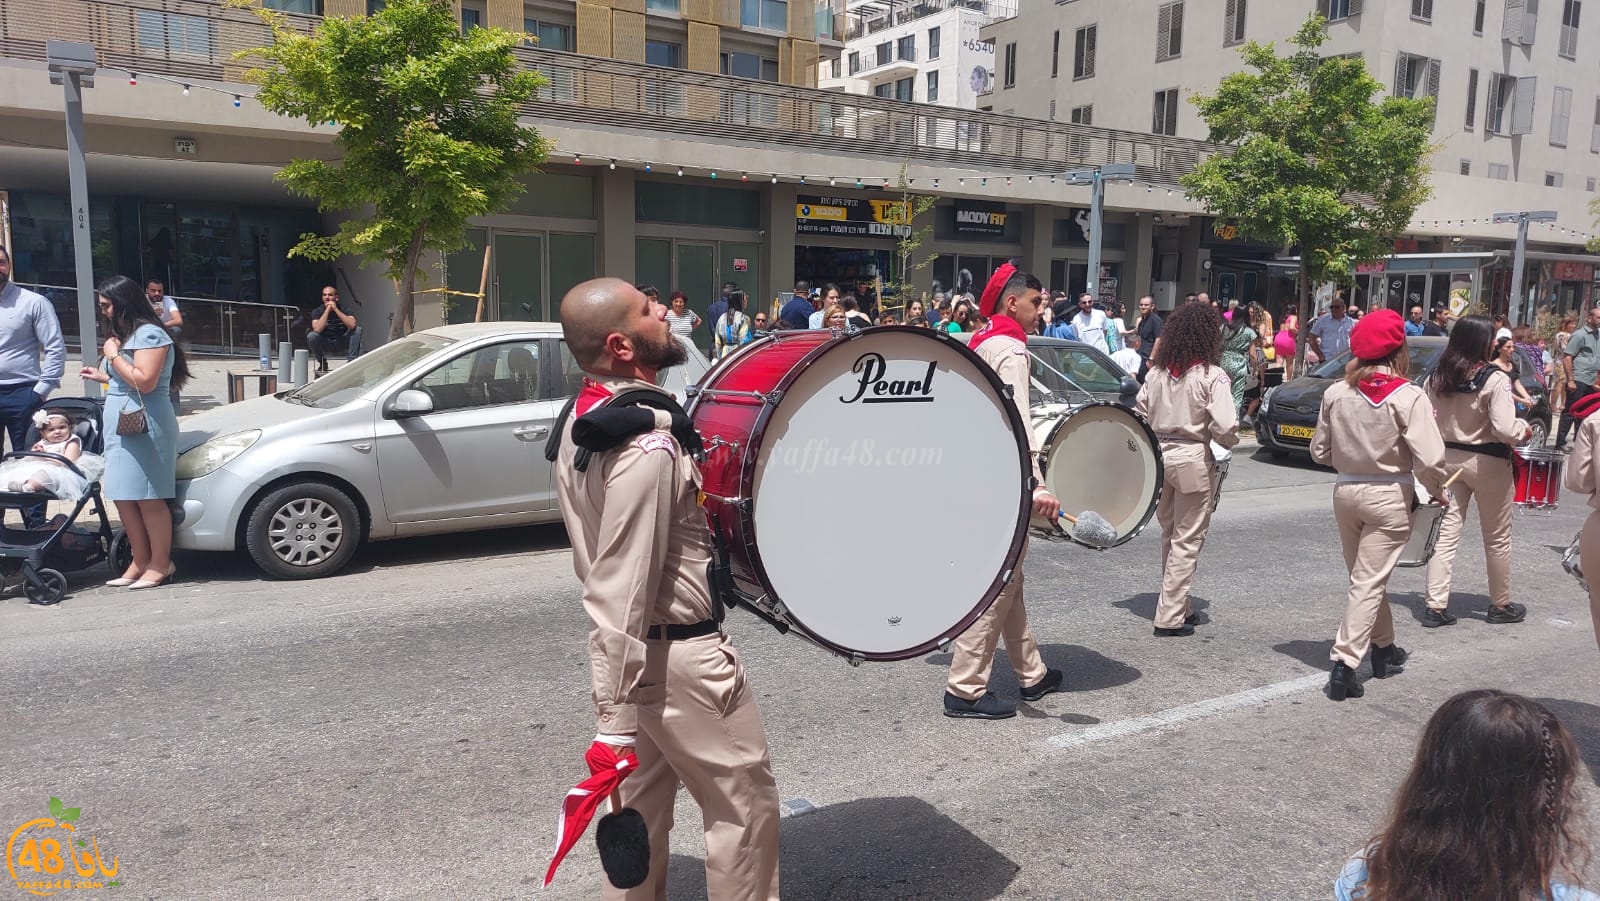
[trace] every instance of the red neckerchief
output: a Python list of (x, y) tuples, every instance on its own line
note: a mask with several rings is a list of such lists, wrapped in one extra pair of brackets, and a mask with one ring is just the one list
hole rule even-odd
[(604, 386), (592, 380), (586, 376), (576, 404), (576, 415), (582, 416), (613, 397), (613, 392)]
[(1181, 379), (1186, 373), (1190, 369), (1200, 366), (1204, 366), (1204, 363), (1196, 362), (1186, 368), (1172, 367), (1168, 367), (1168, 371), (1173, 379)]
[(990, 338), (998, 336), (1010, 337), (1021, 343), (1026, 344), (1026, 335), (1020, 323), (1008, 316), (997, 314), (990, 319), (989, 324), (976, 333), (968, 346), (975, 352), (981, 344)]
[(1361, 379), (1357, 386), (1357, 390), (1374, 406), (1380, 406), (1397, 390), (1409, 383), (1408, 379), (1391, 373), (1379, 372), (1374, 372)]

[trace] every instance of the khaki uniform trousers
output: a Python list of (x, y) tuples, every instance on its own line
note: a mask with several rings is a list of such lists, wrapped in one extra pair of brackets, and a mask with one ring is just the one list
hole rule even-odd
[(1446, 459), (1450, 471), (1463, 470), (1451, 487), (1452, 501), (1443, 515), (1434, 553), (1426, 569), (1427, 607), (1444, 611), (1449, 601), (1453, 561), (1457, 551), (1468, 504), (1476, 497), (1487, 565), (1490, 599), (1493, 606), (1503, 606), (1511, 601), (1511, 538), (1515, 490), (1514, 471), (1510, 461), (1492, 456), (1447, 448)]
[(1036, 685), (1048, 672), (1030, 629), (1022, 598), (1024, 581), (1022, 570), (1027, 551), (1017, 559), (1012, 577), (995, 601), (955, 642), (947, 689), (952, 695), (969, 701), (985, 695), (998, 642), (1003, 638), (1011, 665), (1021, 686)]
[(1156, 514), (1162, 530), (1162, 583), (1160, 597), (1154, 618), (1154, 626), (1162, 628), (1179, 628), (1190, 611), (1189, 594), (1211, 518), (1215, 471), (1208, 445), (1201, 443), (1163, 441), (1161, 447), (1164, 472), (1164, 487), (1158, 502)]
[(1600, 643), (1600, 510), (1590, 514), (1582, 529), (1579, 545), (1580, 553), (1580, 562), (1589, 591), (1591, 614), (1598, 646)]
[(779, 802), (761, 717), (735, 649), (719, 634), (678, 641), (650, 640), (638, 695), (637, 771), (621, 784), (623, 803), (638, 810), (647, 823), (651, 849), (649, 878), (639, 887), (622, 892), (605, 883), (604, 897), (629, 901), (666, 898), (669, 840), (677, 790), (681, 782), (702, 810), (705, 837), (707, 898), (734, 901), (779, 898)]
[(1410, 535), (1412, 520), (1410, 506), (1415, 493), (1409, 484), (1338, 482), (1334, 492), (1334, 510), (1350, 581), (1346, 607), (1330, 658), (1356, 669), (1371, 645), (1388, 646), (1395, 642), (1392, 615), (1386, 592), (1387, 582)]

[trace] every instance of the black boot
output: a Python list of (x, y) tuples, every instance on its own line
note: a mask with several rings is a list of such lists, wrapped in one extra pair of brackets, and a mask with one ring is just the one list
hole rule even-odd
[(1364, 689), (1356, 680), (1354, 670), (1340, 661), (1333, 666), (1328, 686), (1328, 694), (1331, 700), (1344, 701), (1346, 697), (1357, 698), (1363, 697)]
[(1409, 656), (1407, 652), (1395, 643), (1385, 647), (1374, 646), (1371, 651), (1372, 678), (1381, 679), (1402, 672)]

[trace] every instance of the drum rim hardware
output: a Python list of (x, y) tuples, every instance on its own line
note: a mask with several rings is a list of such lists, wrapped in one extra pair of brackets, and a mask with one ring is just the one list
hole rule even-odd
[[(1068, 409), (1051, 411), (1045, 418), (1056, 421), (1042, 443), (1049, 449), (1060, 430), (1075, 416), (1090, 408), (1110, 408), (1132, 417), (1141, 429), (1153, 450), (1156, 464), (1154, 474), (1154, 490), (1149, 508), (1141, 519), (1129, 533), (1110, 545), (1102, 546), (1086, 543), (1058, 526), (1048, 532), (1030, 525), (1029, 530), (1032, 536), (1043, 540), (1057, 542), (1066, 541), (1092, 550), (1103, 551), (1129, 543), (1143, 531), (1155, 517), (1155, 513), (1164, 488), (1165, 465), (1159, 440), (1145, 418), (1136, 411), (1111, 401), (1097, 400), (1089, 403), (1068, 406)], [(1042, 450), (1039, 456), (1039, 466), (1048, 481), (1053, 450)]]

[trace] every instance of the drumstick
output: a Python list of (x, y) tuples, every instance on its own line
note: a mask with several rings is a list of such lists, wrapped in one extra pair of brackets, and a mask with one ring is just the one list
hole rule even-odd
[(1457, 470), (1451, 475), (1447, 479), (1441, 486), (1441, 491), (1449, 488), (1464, 472), (1464, 467)]

